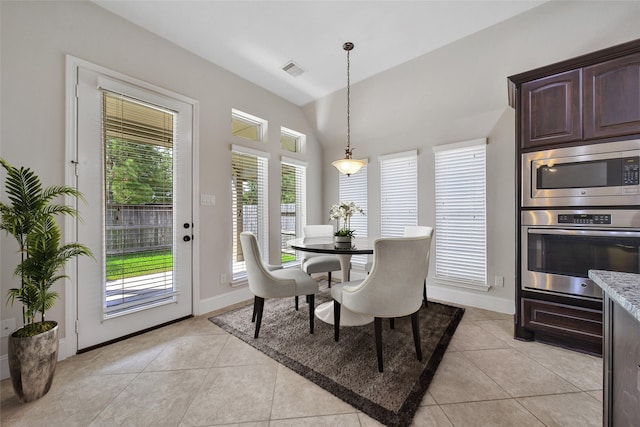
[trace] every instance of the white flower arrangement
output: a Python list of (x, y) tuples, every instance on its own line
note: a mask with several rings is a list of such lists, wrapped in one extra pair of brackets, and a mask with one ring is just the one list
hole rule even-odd
[[(355, 230), (350, 229), (350, 219), (355, 213), (359, 213), (365, 216), (363, 209), (353, 201), (349, 202), (341, 202), (338, 204), (332, 206), (329, 212), (330, 220), (337, 220), (337, 226), (338, 230), (333, 234), (336, 236), (347, 236), (351, 237), (355, 235)], [(343, 227), (340, 226), (341, 219), (343, 222)]]

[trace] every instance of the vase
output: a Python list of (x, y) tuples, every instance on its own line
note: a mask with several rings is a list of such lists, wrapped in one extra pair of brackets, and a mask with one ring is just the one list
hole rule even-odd
[(348, 249), (352, 247), (352, 237), (350, 236), (334, 236), (334, 243), (336, 248), (341, 249)]
[(19, 401), (24, 403), (36, 400), (45, 395), (50, 389), (56, 369), (58, 349), (58, 328), (57, 324), (53, 329), (35, 336), (22, 338), (11, 335), (8, 342), (8, 359), (12, 384)]

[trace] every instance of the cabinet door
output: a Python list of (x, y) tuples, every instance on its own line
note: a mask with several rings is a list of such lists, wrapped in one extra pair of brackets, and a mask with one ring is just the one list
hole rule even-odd
[(528, 148), (582, 140), (582, 105), (581, 70), (578, 69), (524, 83), (522, 87), (522, 106), (521, 113), (522, 133), (521, 138), (522, 148)]
[(584, 68), (584, 87), (585, 109), (584, 113), (585, 139), (620, 136), (640, 133), (640, 53), (638, 53)]
[(612, 383), (609, 388), (610, 394), (609, 411), (612, 426), (640, 426), (640, 323), (623, 308), (616, 303), (612, 303), (611, 335), (613, 340), (610, 360), (612, 376)]
[(568, 342), (574, 340), (595, 344), (595, 349), (600, 349), (602, 344), (602, 310), (598, 310), (540, 300), (528, 298), (521, 298), (522, 323), (523, 327), (534, 331), (541, 332), (561, 337)]

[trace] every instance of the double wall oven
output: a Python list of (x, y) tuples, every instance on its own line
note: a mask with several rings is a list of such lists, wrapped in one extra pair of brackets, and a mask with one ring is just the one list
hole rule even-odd
[(595, 269), (640, 273), (640, 196), (639, 168), (640, 164), (640, 140), (629, 140), (525, 153), (522, 155), (521, 257), (521, 286), (523, 290), (599, 301), (602, 297), (600, 288), (588, 279), (588, 270)]

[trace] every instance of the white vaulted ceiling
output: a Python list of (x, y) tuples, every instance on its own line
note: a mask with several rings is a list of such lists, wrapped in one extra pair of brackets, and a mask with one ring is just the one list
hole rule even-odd
[[(92, 0), (98, 5), (298, 105), (303, 105), (323, 97), (346, 86), (346, 54), (341, 47), (344, 42), (351, 41), (356, 45), (352, 52), (351, 81), (354, 83), (389, 69), (540, 5), (546, 1), (271, 1), (226, 1), (204, 0), (138, 1)], [(291, 60), (306, 71), (301, 76), (294, 77), (281, 70)]]

